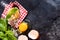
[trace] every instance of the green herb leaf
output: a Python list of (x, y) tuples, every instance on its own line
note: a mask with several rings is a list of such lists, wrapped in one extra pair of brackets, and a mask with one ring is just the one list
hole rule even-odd
[(0, 19), (0, 30), (2, 31), (6, 31), (7, 29), (7, 24), (5, 19)]
[(0, 32), (0, 36), (4, 36), (4, 33), (2, 32)]
[(17, 40), (17, 39), (14, 35), (14, 34), (11, 30), (7, 30), (9, 31), (6, 31), (6, 34), (8, 38), (8, 40)]
[(3, 38), (3, 40), (8, 40), (8, 38)]
[(2, 32), (0, 32), (0, 39), (3, 39), (5, 36), (6, 35)]
[(6, 34), (14, 35), (14, 34), (11, 30), (7, 30), (9, 31), (6, 31)]
[(4, 26), (8, 26), (7, 25), (6, 19), (2, 19), (1, 17), (0, 22), (0, 23), (4, 25)]
[(17, 39), (14, 35), (14, 34), (10, 28), (9, 29), (7, 18), (8, 20), (11, 16), (13, 14), (19, 9), (15, 7), (10, 11), (9, 12), (7, 15), (5, 19), (0, 18), (0, 39), (5, 40), (17, 40)]
[(11, 40), (17, 40), (17, 38), (15, 36), (8, 34), (8, 39)]
[(4, 25), (0, 23), (0, 30), (2, 31), (6, 31), (7, 30), (5, 26)]
[(7, 14), (6, 19), (9, 19), (10, 18), (12, 14), (16, 14), (14, 13), (19, 9), (16, 7), (12, 8)]

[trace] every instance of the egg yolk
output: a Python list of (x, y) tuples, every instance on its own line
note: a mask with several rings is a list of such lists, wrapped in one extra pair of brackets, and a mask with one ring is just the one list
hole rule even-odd
[(19, 31), (21, 32), (25, 32), (28, 28), (28, 24), (26, 22), (22, 22), (19, 26)]

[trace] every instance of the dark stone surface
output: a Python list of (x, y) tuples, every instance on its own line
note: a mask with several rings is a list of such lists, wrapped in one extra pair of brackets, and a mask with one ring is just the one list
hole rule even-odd
[[(51, 2), (49, 0), (17, 0), (21, 5), (23, 5), (23, 7), (25, 7), (28, 10), (28, 14), (26, 18), (24, 21), (27, 21), (30, 24), (31, 27), (31, 29), (35, 29), (39, 31), (40, 35), (39, 39), (36, 40), (60, 40), (60, 31), (59, 31), (60, 29), (59, 29), (60, 23), (59, 22), (60, 22), (60, 8), (59, 9), (60, 6), (59, 3), (58, 3), (59, 1), (56, 0), (51, 0)], [(4, 8), (0, 5), (0, 16)], [(5, 0), (6, 1), (6, 3), (9, 3), (10, 1), (14, 1), (14, 0)], [(31, 40), (30, 38), (29, 40)], [(1, 0), (0, 1), (1, 2)], [(55, 25), (57, 25), (55, 26)], [(52, 35), (54, 35), (52, 36)], [(49, 1), (49, 2), (48, 2)], [(53, 1), (53, 2), (52, 1)], [(55, 4), (54, 4), (55, 3)], [(59, 25), (58, 25), (59, 24)]]

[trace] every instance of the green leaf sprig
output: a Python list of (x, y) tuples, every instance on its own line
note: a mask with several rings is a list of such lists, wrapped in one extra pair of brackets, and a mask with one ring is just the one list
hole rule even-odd
[(5, 40), (17, 40), (17, 39), (14, 35), (14, 34), (10, 28), (9, 30), (8, 22), (7, 18), (8, 20), (11, 16), (13, 14), (19, 9), (15, 7), (14, 8), (13, 7), (11, 11), (9, 11), (9, 12), (5, 19), (0, 18), (0, 39)]

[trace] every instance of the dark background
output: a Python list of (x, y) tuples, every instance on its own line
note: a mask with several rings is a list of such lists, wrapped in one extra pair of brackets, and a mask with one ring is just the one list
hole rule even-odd
[[(35, 29), (39, 31), (40, 35), (40, 37), (36, 40), (60, 40), (60, 0), (16, 0), (17, 1), (26, 9), (27, 9), (28, 13), (28, 14), (24, 21), (28, 22), (31, 27), (30, 26), (31, 29), (29, 30), (34, 29)], [(8, 4), (10, 1), (13, 1), (11, 2), (16, 1), (14, 0), (0, 0), (0, 17), (2, 12), (3, 12), (4, 8), (1, 3), (1, 1), (3, 1)], [(29, 40), (31, 40), (30, 38)]]

